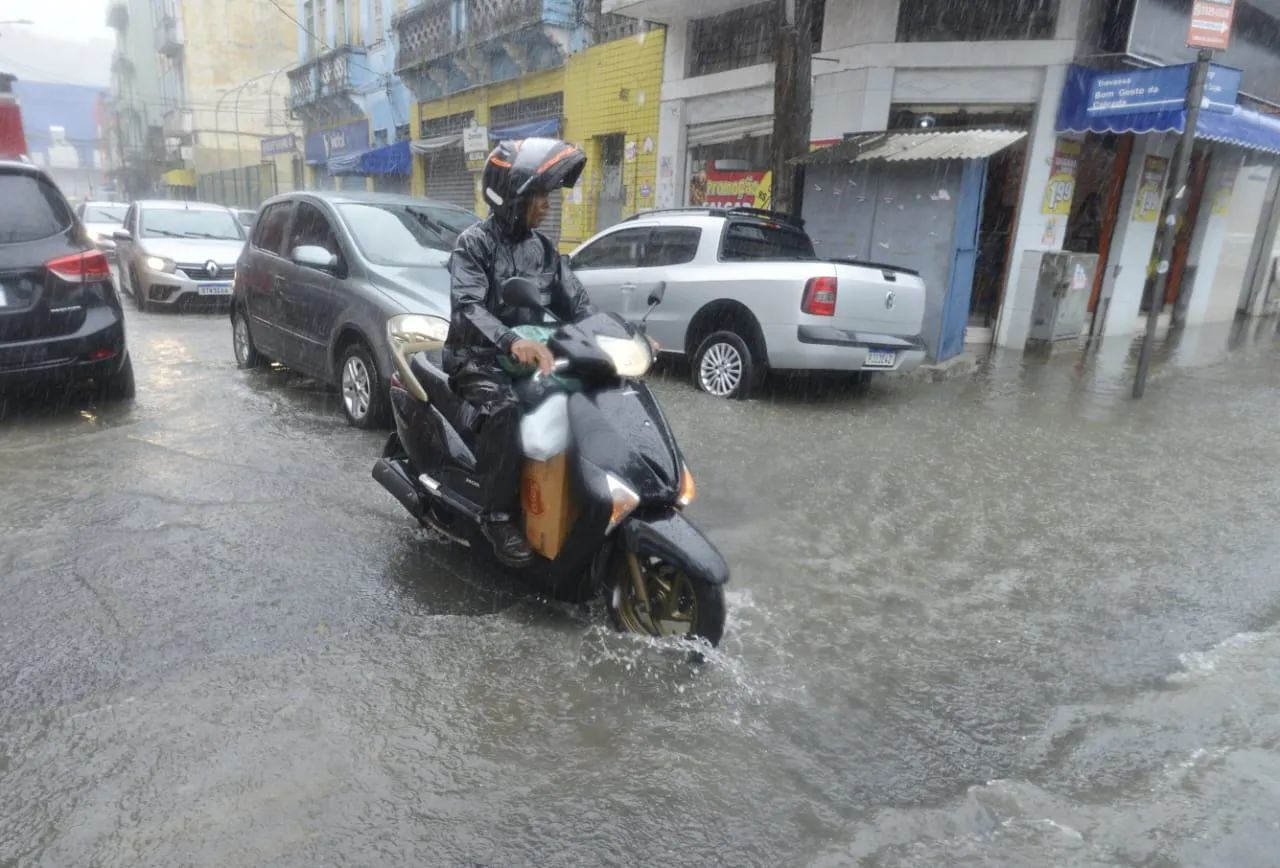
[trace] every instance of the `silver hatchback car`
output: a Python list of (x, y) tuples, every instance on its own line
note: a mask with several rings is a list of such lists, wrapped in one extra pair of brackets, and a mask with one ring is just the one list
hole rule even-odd
[(133, 203), (125, 217), (123, 227), (115, 232), (122, 287), (132, 295), (139, 310), (171, 308), (189, 300), (230, 304), (237, 260), (245, 245), (246, 231), (232, 209), (214, 204), (168, 200), (144, 200)]

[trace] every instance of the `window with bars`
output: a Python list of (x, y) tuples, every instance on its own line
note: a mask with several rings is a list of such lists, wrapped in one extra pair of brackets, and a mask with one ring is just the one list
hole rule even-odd
[[(420, 137), (424, 139), (459, 133), (471, 126), (474, 116), (473, 112), (464, 112), (436, 118), (420, 120)], [(407, 134), (408, 128), (406, 124), (403, 128)]]
[(557, 92), (552, 94), (515, 101), (491, 107), (489, 121), (490, 127), (501, 127), (528, 121), (562, 117), (564, 104), (564, 92)]
[(1059, 0), (1009, 0), (999, 3), (940, 3), (935, 0), (900, 0), (897, 39), (901, 42), (924, 42), (1034, 40), (1054, 38)]
[(409, 124), (404, 124), (395, 126), (395, 135), (396, 141), (401, 141), (411, 139), (411, 128)]
[(774, 43), (782, 12), (777, 2), (767, 2), (722, 15), (693, 21), (691, 25), (690, 53), (691, 59), (689, 75), (695, 77), (771, 62)]

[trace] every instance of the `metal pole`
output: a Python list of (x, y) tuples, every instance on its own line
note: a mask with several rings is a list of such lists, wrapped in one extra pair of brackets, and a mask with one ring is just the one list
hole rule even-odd
[(1160, 248), (1150, 308), (1133, 388), (1133, 398), (1140, 399), (1144, 394), (1150, 359), (1159, 317), (1167, 290), (1170, 265), (1178, 224), (1187, 206), (1187, 186), (1195, 133), (1213, 50), (1200, 48), (1192, 73), (1185, 104), (1185, 125), (1176, 151), (1172, 192), (1161, 233)]
[(215, 104), (215, 144), (217, 171), (220, 189), (225, 199), (225, 183), (223, 179), (223, 172), (224, 170), (222, 156), (220, 126), (220, 113), (222, 102), (232, 92), (230, 90), (220, 95)]
[(236, 139), (237, 159), (237, 166), (234, 185), (236, 202), (237, 207), (243, 207), (248, 195), (241, 199), (241, 185), (247, 187), (244, 176), (242, 145), (239, 122), (239, 99), (250, 82), (246, 82), (237, 89), (236, 97), (234, 103), (234, 119)]

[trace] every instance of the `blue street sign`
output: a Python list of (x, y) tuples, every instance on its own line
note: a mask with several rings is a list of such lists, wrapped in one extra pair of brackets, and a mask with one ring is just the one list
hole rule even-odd
[(1235, 108), (1242, 79), (1242, 71), (1234, 68), (1210, 64), (1205, 90), (1205, 100), (1202, 104), (1202, 110), (1224, 112), (1229, 113)]
[[(1103, 73), (1095, 76), (1090, 84), (1087, 112), (1088, 116), (1103, 116), (1180, 110), (1184, 106), (1192, 68), (1191, 64), (1180, 65), (1113, 73)], [(1241, 71), (1234, 68), (1210, 64), (1202, 109), (1211, 111), (1230, 112), (1235, 107), (1241, 80)]]

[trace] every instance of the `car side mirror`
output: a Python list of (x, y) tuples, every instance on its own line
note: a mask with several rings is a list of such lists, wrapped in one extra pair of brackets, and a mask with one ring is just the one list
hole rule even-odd
[(302, 266), (331, 273), (336, 272), (338, 265), (338, 257), (330, 252), (325, 248), (317, 245), (300, 245), (291, 251), (290, 257), (293, 262)]
[(665, 282), (659, 282), (653, 289), (648, 297), (647, 302), (650, 307), (655, 307), (660, 304), (664, 300), (666, 286)]
[(540, 295), (534, 283), (527, 278), (517, 275), (506, 280), (502, 286), (502, 300), (511, 307), (531, 309), (541, 309), (542, 305)]
[(131, 232), (126, 229), (113, 230), (112, 236), (115, 241), (131, 241), (133, 237)]

